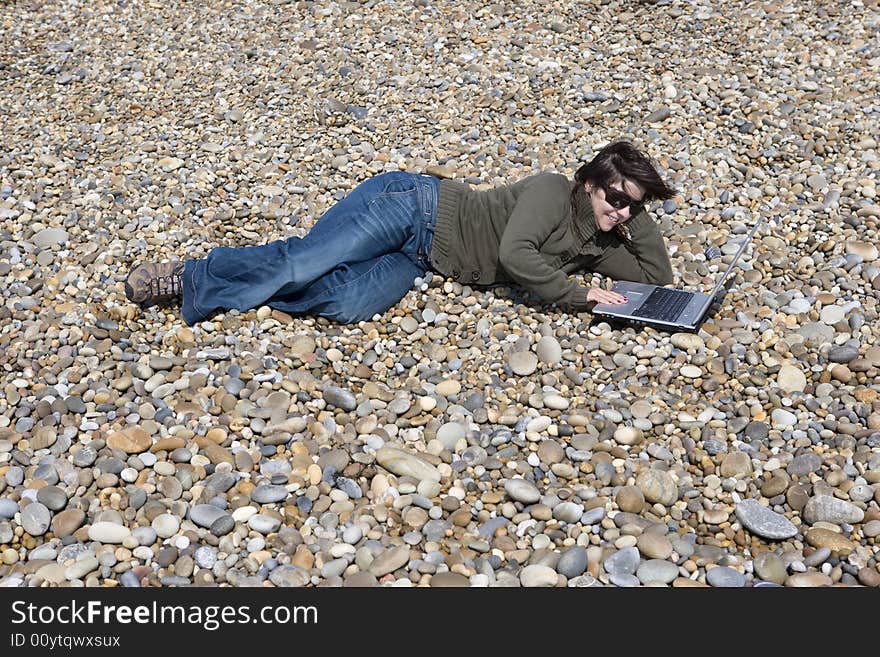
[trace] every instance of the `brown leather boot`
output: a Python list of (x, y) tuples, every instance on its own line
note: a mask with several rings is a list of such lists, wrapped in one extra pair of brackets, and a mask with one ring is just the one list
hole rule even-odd
[(157, 263), (153, 262), (141, 263), (132, 268), (125, 283), (125, 292), (128, 299), (144, 307), (148, 307), (159, 303), (179, 300), (182, 292), (182, 275), (185, 263), (178, 261), (164, 263)]

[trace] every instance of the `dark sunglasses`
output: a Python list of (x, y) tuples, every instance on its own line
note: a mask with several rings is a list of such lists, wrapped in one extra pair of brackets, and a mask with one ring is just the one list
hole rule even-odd
[(625, 193), (619, 190), (613, 188), (603, 187), (605, 195), (605, 201), (616, 210), (622, 210), (628, 207), (630, 210), (630, 215), (635, 215), (640, 211), (644, 204), (644, 200), (635, 200)]

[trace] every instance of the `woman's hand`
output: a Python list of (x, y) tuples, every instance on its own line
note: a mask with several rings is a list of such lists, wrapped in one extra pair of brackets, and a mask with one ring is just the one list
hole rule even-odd
[(599, 303), (605, 303), (619, 305), (627, 302), (627, 298), (615, 292), (602, 289), (603, 288), (591, 287), (587, 293), (587, 300)]

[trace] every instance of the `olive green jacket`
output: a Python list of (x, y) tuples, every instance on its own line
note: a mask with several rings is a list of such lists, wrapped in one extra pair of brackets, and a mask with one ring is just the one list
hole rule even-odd
[(616, 279), (665, 285), (672, 282), (672, 271), (666, 247), (658, 227), (644, 210), (624, 224), (629, 233), (629, 240), (615, 231), (603, 232), (598, 227), (588, 198), (581, 185), (577, 192), (576, 217), (571, 204), (572, 182), (561, 174), (543, 173), (528, 177), (515, 183), (483, 191), (474, 190), (461, 182), (441, 180), (438, 201), (437, 222), (430, 255), (435, 270), (460, 282), (470, 284), (517, 283), (546, 300), (577, 311), (587, 307), (587, 289), (569, 275), (586, 269)]

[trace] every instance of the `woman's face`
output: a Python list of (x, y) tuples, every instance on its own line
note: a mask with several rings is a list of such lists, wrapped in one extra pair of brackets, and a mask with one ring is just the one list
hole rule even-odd
[(644, 198), (645, 190), (635, 182), (625, 179), (621, 182), (610, 184), (607, 189), (589, 182), (585, 183), (585, 190), (590, 197), (593, 211), (599, 229), (606, 232), (623, 223), (641, 210), (641, 204)]

